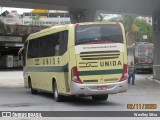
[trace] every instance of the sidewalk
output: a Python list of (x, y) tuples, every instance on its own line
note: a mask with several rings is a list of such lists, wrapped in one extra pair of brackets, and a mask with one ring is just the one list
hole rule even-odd
[(154, 79), (153, 76), (148, 77), (145, 79), (147, 79), (154, 82), (158, 83), (160, 86), (160, 80)]

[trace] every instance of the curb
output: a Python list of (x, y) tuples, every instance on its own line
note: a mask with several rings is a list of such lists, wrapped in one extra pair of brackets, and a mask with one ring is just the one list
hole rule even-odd
[(159, 84), (160, 84), (160, 80), (154, 79), (153, 76), (152, 76), (145, 78), (151, 81), (153, 81)]

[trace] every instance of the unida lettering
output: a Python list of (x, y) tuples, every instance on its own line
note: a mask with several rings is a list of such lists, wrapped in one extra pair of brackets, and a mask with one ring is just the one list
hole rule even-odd
[(100, 64), (101, 67), (112, 66), (121, 66), (122, 65), (121, 61), (101, 61)]

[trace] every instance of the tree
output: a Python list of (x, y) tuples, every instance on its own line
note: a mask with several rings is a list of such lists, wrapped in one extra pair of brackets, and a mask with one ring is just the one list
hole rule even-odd
[(136, 42), (136, 33), (138, 30), (138, 28), (135, 24), (136, 15), (128, 14), (125, 14), (121, 15), (121, 17), (117, 17), (117, 18), (110, 19), (110, 21), (119, 22), (121, 22), (124, 26), (126, 35), (127, 43), (128, 46)]
[[(152, 26), (144, 20), (140, 19), (137, 18), (135, 21), (135, 23), (138, 27), (139, 29), (137, 33), (137, 41), (140, 42), (148, 42), (153, 43), (152, 38)], [(147, 37), (147, 40), (143, 40), (143, 35), (147, 35), (148, 39)]]
[[(121, 22), (124, 26), (126, 35), (127, 43), (128, 46), (136, 42), (151, 42), (151, 43), (153, 42), (152, 39), (152, 26), (150, 24), (143, 20), (138, 18), (137, 15), (131, 14), (122, 14), (121, 16), (113, 18), (112, 18), (108, 21), (117, 22)], [(104, 17), (107, 15), (100, 14), (99, 17), (99, 21), (104, 21)], [(148, 39), (145, 41), (143, 39), (143, 35), (147, 35)]]

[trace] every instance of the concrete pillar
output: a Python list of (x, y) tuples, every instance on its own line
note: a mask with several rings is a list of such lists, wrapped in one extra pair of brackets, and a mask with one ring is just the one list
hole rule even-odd
[(92, 22), (97, 20), (97, 11), (95, 10), (81, 9), (70, 9), (69, 11), (71, 22), (72, 23), (87, 22)]
[(160, 71), (160, 57), (159, 53), (160, 49), (160, 11), (159, 13), (155, 13), (152, 15), (153, 21), (152, 20), (153, 26), (153, 33), (154, 47), (154, 56), (153, 71), (153, 77), (156, 79), (160, 80), (160, 73), (159, 75)]

